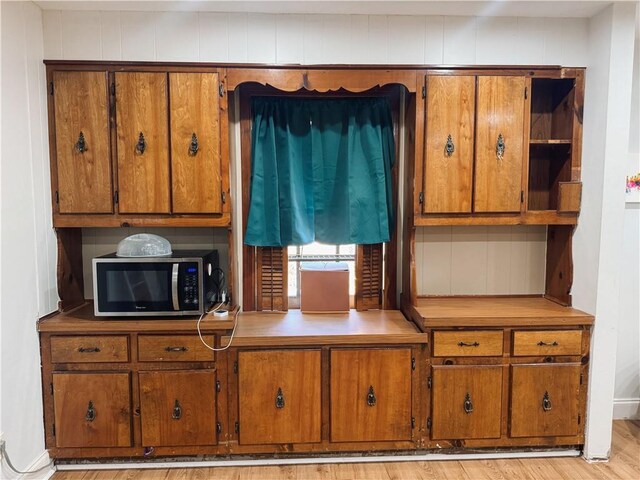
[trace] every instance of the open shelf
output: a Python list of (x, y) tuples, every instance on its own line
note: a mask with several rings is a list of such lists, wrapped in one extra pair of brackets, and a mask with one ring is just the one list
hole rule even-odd
[(558, 210), (559, 185), (562, 182), (571, 182), (571, 144), (542, 144), (530, 146), (529, 168), (528, 210)]
[(531, 107), (531, 123), (530, 140), (532, 144), (545, 142), (570, 142), (573, 136), (574, 94), (574, 79), (557, 79), (539, 78), (532, 80)]
[(569, 139), (531, 139), (530, 142), (531, 145), (556, 145), (571, 144), (573, 140)]

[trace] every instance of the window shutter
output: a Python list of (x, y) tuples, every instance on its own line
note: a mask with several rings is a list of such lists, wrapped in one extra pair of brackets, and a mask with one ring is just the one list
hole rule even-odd
[(288, 310), (288, 262), (287, 249), (284, 247), (257, 247), (257, 311), (270, 310), (277, 310), (281, 311)]
[(356, 293), (355, 297), (357, 310), (382, 309), (382, 277), (383, 243), (376, 244), (357, 245), (356, 252)]

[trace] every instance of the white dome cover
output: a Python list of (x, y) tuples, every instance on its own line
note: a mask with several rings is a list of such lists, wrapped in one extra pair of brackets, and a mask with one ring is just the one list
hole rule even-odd
[(119, 257), (163, 257), (172, 255), (171, 243), (168, 240), (160, 236), (153, 234), (142, 233), (129, 236), (119, 242), (116, 254)]

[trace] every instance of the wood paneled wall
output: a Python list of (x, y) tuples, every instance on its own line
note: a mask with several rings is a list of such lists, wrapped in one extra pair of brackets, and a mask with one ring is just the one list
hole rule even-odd
[(390, 15), (284, 15), (249, 13), (134, 12), (62, 11), (48, 10), (43, 13), (45, 58), (53, 59), (193, 61), (320, 64), (325, 63), (352, 64), (362, 63), (395, 64), (534, 64), (583, 66), (587, 65), (588, 21), (582, 18), (556, 18)]
[(416, 227), (415, 250), (417, 291), (418, 295), (477, 295), (544, 294), (545, 287), (546, 226), (472, 226)]

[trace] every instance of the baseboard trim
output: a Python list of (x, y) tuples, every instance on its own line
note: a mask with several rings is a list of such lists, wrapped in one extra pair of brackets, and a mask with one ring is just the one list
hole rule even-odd
[(618, 420), (622, 419), (639, 420), (640, 418), (640, 398), (621, 398), (619, 399), (614, 399), (613, 412), (613, 419)]
[[(52, 463), (49, 469), (45, 469), (32, 473), (17, 475), (14, 478), (22, 480), (48, 480), (56, 472), (56, 468)], [(25, 468), (19, 470), (27, 471), (36, 470), (44, 467), (51, 463), (50, 457), (47, 451), (45, 450), (29, 465)]]
[(463, 454), (432, 454), (392, 456), (394, 455), (376, 456), (332, 457), (282, 458), (275, 459), (194, 461), (176, 462), (155, 462), (143, 463), (132, 462), (128, 463), (72, 464), (58, 464), (56, 468), (60, 471), (67, 470), (97, 470), (130, 469), (186, 468), (254, 466), (293, 465), (318, 464), (356, 463), (393, 462), (404, 462), (460, 460), (482, 460), (519, 458), (577, 457), (583, 453), (578, 450), (571, 449), (567, 450), (559, 450), (532, 452), (506, 452)]

